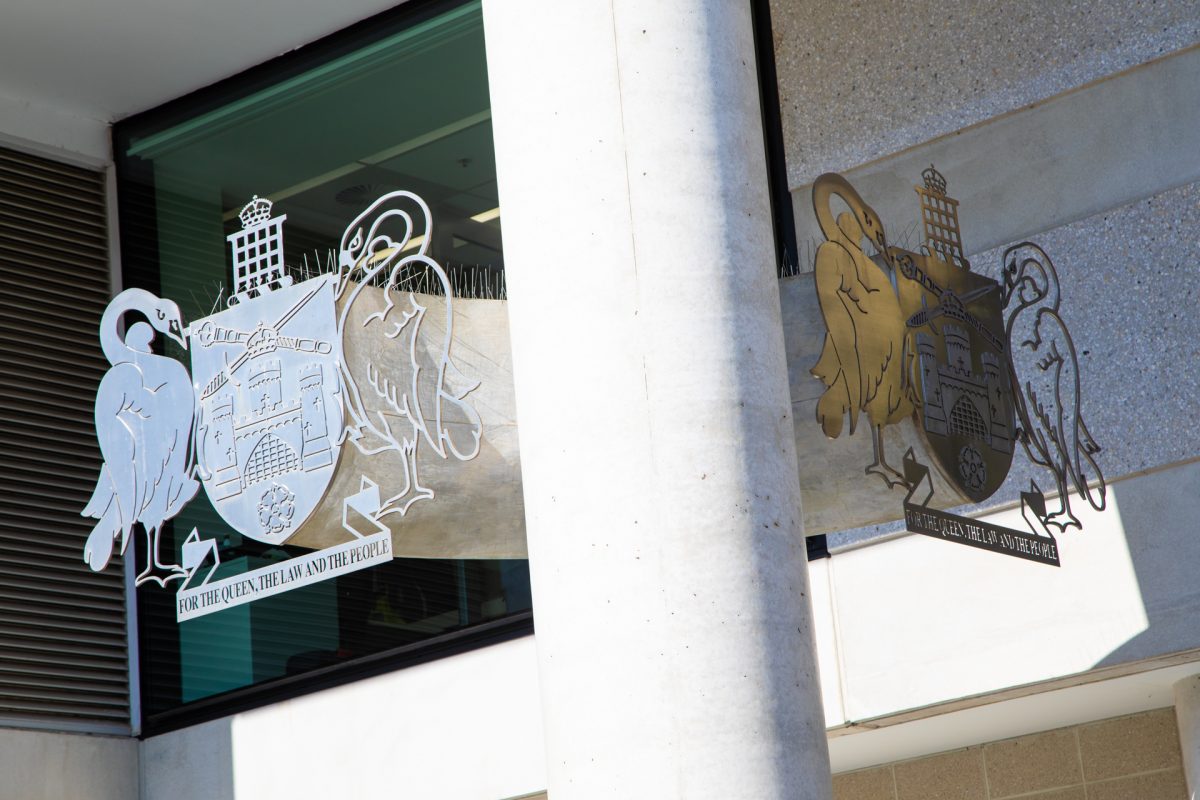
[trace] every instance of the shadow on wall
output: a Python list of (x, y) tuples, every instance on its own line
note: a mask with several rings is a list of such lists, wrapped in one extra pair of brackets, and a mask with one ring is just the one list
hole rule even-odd
[(1195, 576), (1200, 561), (1200, 460), (1130, 480), (1110, 484), (1108, 492), (1118, 500), (1129, 553), (1147, 620), (1146, 629), (1130, 639), (1096, 663), (1096, 667), (1110, 666), (1200, 648), (1200, 583)]
[(200, 798), (207, 800), (235, 800), (232, 725), (232, 718), (224, 718), (183, 729), (175, 732), (145, 739), (141, 744), (140, 760), (141, 782), (141, 797), (145, 800)]

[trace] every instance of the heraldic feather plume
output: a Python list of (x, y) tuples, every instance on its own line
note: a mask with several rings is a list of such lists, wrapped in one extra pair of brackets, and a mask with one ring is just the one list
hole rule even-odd
[[(422, 444), (440, 457), (470, 460), (478, 454), (481, 441), (481, 417), (465, 397), (479, 384), (468, 381), (451, 361), (453, 291), (445, 270), (429, 254), (433, 216), (423, 199), (408, 191), (395, 191), (381, 196), (347, 226), (338, 250), (338, 297), (344, 301), (339, 314), (339, 330), (344, 332), (356, 305), (372, 286), (383, 289), (384, 308), (368, 315), (360, 325), (374, 340), (370, 348), (379, 356), (368, 358), (360, 375), (343, 361), (347, 421), (346, 436), (362, 453), (370, 455), (394, 449), (404, 455), (405, 475), (402, 488), (382, 503), (378, 516), (393, 513), (404, 514), (415, 501), (434, 497), (432, 490), (420, 484), (417, 457)], [(444, 297), (444, 319), (429, 325), (428, 309), (408, 287), (419, 273)]]
[[(889, 486), (906, 485), (903, 475), (885, 462), (882, 428), (912, 415), (915, 400), (905, 375), (906, 324), (902, 312), (885, 232), (878, 216), (843, 177), (830, 173), (818, 178), (813, 187), (814, 211), (826, 240), (818, 249), (815, 261), (815, 283), (827, 331), (820, 357), (811, 371), (826, 386), (815, 411), (825, 435), (837, 439), (848, 416), (850, 435), (856, 430), (860, 412), (866, 415), (873, 439), (874, 460), (864, 471), (881, 476)], [(830, 201), (839, 196), (849, 209), (834, 218)], [(861, 246), (866, 238), (878, 252), (882, 265), (868, 256)]]

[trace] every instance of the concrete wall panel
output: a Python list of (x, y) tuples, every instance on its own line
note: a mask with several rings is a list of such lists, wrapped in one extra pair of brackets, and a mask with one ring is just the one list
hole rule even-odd
[[(790, 186), (807, 184), (824, 171), (842, 171), (1053, 96), (1200, 41), (1200, 4), (1194, 0), (1156, 1), (1097, 0), (1070, 3), (1033, 0), (957, 3), (917, 0), (896, 3), (772, 0), (771, 7)], [(1119, 117), (1108, 124), (1121, 126)]]
[(85, 797), (91, 800), (129, 800), (138, 796), (138, 748), (136, 740), (126, 737), (98, 736), (0, 728), (0, 798), (18, 800), (72, 800)]

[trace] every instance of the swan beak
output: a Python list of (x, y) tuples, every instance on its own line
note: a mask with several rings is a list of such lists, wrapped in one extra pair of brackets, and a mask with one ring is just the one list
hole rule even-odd
[(379, 250), (367, 253), (361, 258), (356, 266), (361, 266), (364, 271), (369, 271), (380, 266), (398, 252), (400, 248), (394, 247), (386, 247)]
[(189, 348), (186, 340), (182, 334), (180, 323), (175, 320), (170, 320), (168, 327), (167, 335), (181, 346), (185, 351)]

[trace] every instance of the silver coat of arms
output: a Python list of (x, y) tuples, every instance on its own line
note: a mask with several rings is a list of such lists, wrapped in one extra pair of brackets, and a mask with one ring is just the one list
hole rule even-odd
[[(469, 460), (479, 453), (480, 419), (465, 396), (477, 385), (463, 380), (450, 358), (453, 325), (452, 288), (444, 270), (428, 253), (432, 220), (428, 206), (415, 194), (399, 191), (382, 196), (348, 226), (330, 271), (297, 283), (287, 274), (283, 257), (283, 215), (273, 216), (271, 202), (256, 197), (240, 212), (241, 228), (227, 237), (233, 256), (233, 289), (222, 310), (185, 326), (176, 303), (137, 288), (124, 291), (112, 301), (102, 320), (101, 344), (111, 366), (96, 396), (96, 426), (104, 461), (95, 493), (82, 514), (98, 519), (85, 547), (85, 560), (94, 570), (104, 569), (117, 545), (123, 554), (136, 524), (146, 532), (147, 557), (136, 583), (180, 581), (178, 619), (188, 619), (391, 559), (391, 531), (382, 520), (389, 515), (402, 516), (415, 501), (434, 499), (434, 489), (421, 484), (415, 455), (422, 442), (435, 457)], [(353, 495), (329, 499), (342, 508), (343, 542), (273, 566), (208, 583), (220, 560), (215, 542), (194, 529), (183, 543), (180, 564), (161, 553), (160, 531), (203, 488), (220, 516), (241, 535), (269, 544), (285, 544), (324, 502), (338, 465), (339, 448), (348, 439), (365, 456), (393, 449), (406, 455), (401, 485), (387, 487), (364, 473)], [(361, 376), (345, 359), (344, 343), (349, 325), (381, 333)], [(405, 277), (415, 269), (432, 278), (422, 283), (443, 293), (445, 320), (422, 331), (426, 308)], [(190, 352), (191, 375), (179, 361), (154, 352), (156, 333), (168, 335)], [(367, 286), (383, 297), (381, 309), (354, 313)]]
[(198, 460), (205, 490), (217, 511), (230, 525), (250, 538), (273, 544), (285, 542), (319, 504), (332, 477), (337, 458), (342, 419), (339, 397), (339, 358), (334, 297), (335, 277), (327, 274), (296, 284), (282, 274), (278, 248), (284, 216), (271, 218), (269, 203), (256, 200), (242, 212), (243, 229), (230, 236), (238, 282), (229, 309), (191, 323), (190, 350), (198, 419)]

